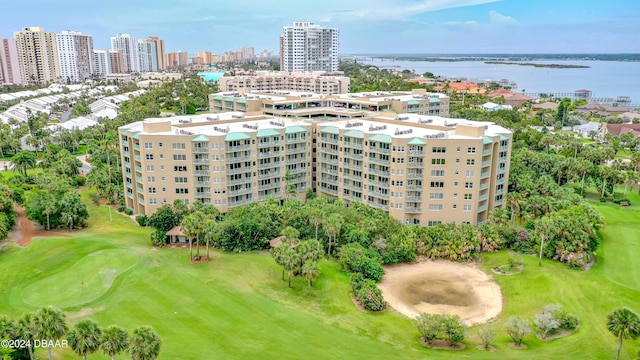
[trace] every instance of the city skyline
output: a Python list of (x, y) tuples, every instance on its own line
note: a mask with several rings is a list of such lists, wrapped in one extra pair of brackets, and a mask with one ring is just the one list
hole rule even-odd
[[(211, 3), (199, 0), (185, 0), (161, 7), (151, 1), (143, 0), (134, 3), (117, 0), (107, 3), (96, 3), (89, 9), (79, 0), (67, 0), (53, 4), (40, 0), (26, 0), (19, 6), (15, 3), (3, 4), (3, 12), (12, 14), (0, 23), (0, 37), (10, 38), (13, 32), (32, 26), (38, 26), (57, 33), (63, 30), (75, 30), (93, 36), (95, 49), (110, 48), (109, 38), (120, 33), (127, 33), (140, 38), (156, 36), (166, 40), (166, 52), (182, 50), (192, 54), (198, 51), (212, 51), (218, 53), (240, 46), (253, 46), (257, 51), (278, 49), (278, 40), (283, 28), (295, 21), (309, 21), (328, 27), (339, 28), (341, 33), (340, 54), (379, 53), (578, 53), (586, 52), (629, 53), (640, 51), (635, 35), (640, 32), (640, 25), (634, 19), (640, 12), (640, 4), (622, 0), (612, 0), (605, 3), (593, 0), (582, 1), (577, 8), (575, 3), (546, 0), (535, 1), (495, 0), (434, 0), (420, 1), (398, 0), (371, 0), (364, 9), (361, 2), (353, 0), (289, 3), (268, 3), (252, 0), (242, 0), (231, 3)], [(24, 12), (25, 8), (38, 8), (38, 12)]]

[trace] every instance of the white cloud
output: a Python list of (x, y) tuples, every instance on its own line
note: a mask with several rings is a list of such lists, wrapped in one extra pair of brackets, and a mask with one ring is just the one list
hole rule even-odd
[(501, 25), (513, 25), (518, 23), (516, 19), (510, 16), (508, 16), (501, 14), (494, 10), (490, 11), (489, 14), (490, 24)]

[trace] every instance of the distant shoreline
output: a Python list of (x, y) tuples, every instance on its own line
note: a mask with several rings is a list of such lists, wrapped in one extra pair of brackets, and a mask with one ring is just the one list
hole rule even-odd
[(541, 68), (590, 68), (590, 66), (583, 65), (561, 64), (548, 64), (526, 63), (514, 62), (496, 61), (486, 61), (483, 63), (488, 64), (513, 65), (524, 66), (529, 66)]

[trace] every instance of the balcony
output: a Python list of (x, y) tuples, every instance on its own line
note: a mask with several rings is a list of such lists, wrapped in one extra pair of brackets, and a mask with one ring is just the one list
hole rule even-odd
[(196, 164), (207, 164), (209, 163), (209, 159), (195, 158), (194, 160), (193, 158), (193, 163)]
[(195, 195), (196, 198), (210, 198), (211, 196), (211, 192), (209, 191), (199, 191), (201, 192), (196, 192)]
[(507, 161), (507, 157), (506, 156), (502, 156), (498, 158), (499, 162), (505, 162)]
[(334, 149), (327, 147), (319, 147), (318, 149), (318, 153), (323, 154), (328, 154), (339, 155), (339, 151), (338, 149)]
[(368, 194), (370, 196), (383, 199), (389, 199), (389, 194), (388, 192), (386, 193), (379, 191), (369, 191)]
[(138, 198), (138, 200), (139, 204), (144, 205), (144, 199), (142, 198)]
[(236, 190), (228, 191), (228, 195), (231, 196), (236, 196), (241, 195), (248, 194), (252, 193), (252, 188), (242, 188)]
[(338, 175), (338, 170), (334, 169), (332, 169), (324, 167), (320, 167), (319, 170), (322, 173), (326, 173), (336, 175)]
[(369, 161), (367, 162), (375, 164), (383, 165), (387, 166), (390, 165), (390, 159), (388, 159), (384, 160), (379, 158), (374, 158), (370, 157), (366, 159)]
[(390, 184), (389, 182), (385, 182), (374, 180), (369, 179), (368, 181), (368, 185), (376, 186), (384, 188), (389, 188)]
[(504, 193), (504, 189), (499, 189), (497, 190), (496, 190), (495, 194), (498, 195), (500, 195)]
[(363, 180), (363, 176), (361, 175), (356, 175), (352, 173), (344, 173), (343, 176), (343, 178), (357, 181), (361, 181)]
[(422, 209), (417, 207), (406, 207), (404, 212), (408, 214), (417, 214), (422, 213)]
[(407, 179), (423, 179), (424, 175), (424, 173), (408, 173), (407, 175)]
[(125, 183), (126, 187), (127, 187), (131, 189), (133, 189), (133, 184), (128, 182)]
[(123, 155), (126, 156), (130, 156), (130, 152), (128, 151), (123, 151)]
[(390, 154), (391, 152), (391, 150), (389, 149), (377, 147), (370, 147), (369, 150), (370, 152), (374, 152), (384, 154)]
[(241, 167), (239, 168), (227, 169), (226, 173), (231, 175), (238, 174), (247, 173), (251, 172), (251, 168), (247, 167)]
[(287, 138), (286, 142), (289, 144), (298, 143), (305, 143), (307, 139), (308, 138)]
[(135, 150), (140, 150), (140, 148), (139, 144), (134, 144), (133, 146)]
[(422, 197), (420, 196), (406, 196), (405, 200), (410, 201), (417, 202), (422, 201)]
[(408, 168), (424, 168), (424, 162), (408, 162), (407, 165)]
[(482, 194), (484, 195), (480, 195), (479, 198), (479, 202), (486, 200), (487, 200), (488, 196), (487, 194)]
[(488, 182), (486, 183), (481, 183), (480, 188), (480, 190), (483, 190), (488, 188), (489, 184)]
[(500, 179), (499, 179), (495, 182), (498, 184), (504, 184), (505, 180), (506, 179), (502, 178)]
[(406, 188), (407, 190), (420, 191), (424, 190), (424, 185), (406, 185)]
[(390, 172), (388, 171), (381, 170), (369, 168), (367, 168), (366, 171), (368, 171), (369, 174), (373, 174), (381, 176), (388, 177), (390, 176)]
[(362, 171), (363, 169), (362, 165), (355, 164), (351, 162), (344, 162), (343, 165), (344, 168), (346, 168), (358, 171)]
[(362, 186), (358, 186), (348, 183), (343, 183), (343, 188), (359, 192), (361, 192), (363, 191), (363, 187)]
[(363, 160), (363, 158), (364, 158), (362, 154), (358, 154), (347, 152), (345, 152), (344, 155), (345, 158), (347, 158), (359, 160)]
[(134, 198), (132, 197), (134, 197), (132, 193), (127, 192), (127, 196), (132, 199)]
[(258, 155), (259, 158), (263, 158), (278, 157), (280, 156), (280, 152), (278, 151), (270, 151), (268, 152), (259, 152)]
[(424, 150), (409, 150), (409, 152), (408, 152), (410, 156), (424, 156), (425, 153)]
[(144, 195), (144, 193), (143, 189), (138, 187), (137, 190), (138, 193), (142, 195)]
[(339, 162), (338, 158), (335, 158), (321, 157), (316, 160), (320, 163), (326, 163), (334, 165), (338, 165), (339, 163)]
[(136, 177), (136, 181), (139, 183), (142, 183), (143, 181), (142, 177)]
[(339, 181), (336, 179), (324, 178), (320, 178), (319, 182), (332, 185), (339, 185)]
[(352, 194), (343, 194), (343, 197), (351, 201), (361, 202), (362, 200), (362, 198), (360, 197), (358, 197)]
[(197, 181), (193, 184), (195, 184), (195, 186), (199, 186), (208, 187), (210, 186), (210, 182), (208, 181)]
[(306, 173), (308, 169), (305, 167), (296, 167), (298, 168), (290, 169), (288, 171), (290, 175), (293, 175), (298, 174), (302, 174)]
[(506, 145), (501, 146), (499, 147), (499, 151), (506, 151), (508, 150), (508, 146)]
[(123, 161), (123, 163), (126, 167), (130, 167), (131, 166), (130, 162), (126, 161)]
[(325, 187), (318, 187), (318, 190), (320, 190), (320, 192), (337, 196), (338, 195), (338, 191), (336, 188), (336, 190)]
[(506, 169), (505, 167), (501, 168), (498, 168), (497, 172), (498, 174), (505, 173)]
[(319, 138), (321, 143), (325, 143), (338, 144), (338, 139), (336, 138), (321, 137)]
[(251, 182), (252, 179), (249, 177), (250, 178), (245, 178), (230, 180), (227, 181), (227, 185), (231, 186), (245, 184), (249, 182)]
[(488, 149), (483, 149), (483, 156), (491, 155), (492, 153), (492, 149), (490, 148)]
[(364, 147), (362, 143), (346, 142), (345, 142), (342, 144), (346, 147), (357, 149), (363, 149)]
[(264, 195), (261, 195), (257, 198), (261, 201), (264, 201), (270, 198), (274, 198), (276, 199), (280, 198), (281, 194), (280, 192), (275, 192), (277, 193), (272, 193)]
[(141, 166), (135, 166), (135, 170), (138, 172), (142, 173), (142, 169)]
[(140, 155), (134, 155), (134, 159), (137, 161), (140, 161), (141, 159)]
[(489, 177), (490, 176), (490, 172), (482, 172), (480, 177), (482, 178), (480, 179), (484, 179)]
[(194, 175), (203, 175), (207, 176), (210, 175), (210, 171), (208, 170), (195, 170), (193, 171)]
[(477, 212), (479, 212), (477, 213), (482, 212), (487, 210), (487, 205), (481, 205), (483, 206), (479, 206)]
[(195, 153), (208, 153), (209, 151), (210, 150), (206, 147), (192, 147), (192, 152)]
[(271, 171), (273, 172), (263, 173), (259, 173), (258, 178), (261, 179), (268, 179), (276, 177), (280, 177), (280, 171)]
[(494, 203), (494, 206), (501, 206), (503, 204), (503, 200), (501, 198), (500, 200), (496, 200)]
[(306, 147), (297, 147), (295, 148), (287, 148), (286, 150), (286, 154), (293, 154), (306, 153)]
[(488, 161), (484, 161), (483, 160), (482, 165), (483, 169), (485, 167), (487, 167), (491, 165), (491, 161), (489, 159)]
[(251, 156), (238, 156), (234, 157), (232, 156), (228, 156), (226, 160), (228, 162), (226, 163), (231, 163), (246, 162), (251, 161)]
[(229, 207), (235, 207), (239, 206), (246, 205), (252, 202), (252, 199), (241, 199), (243, 200), (233, 201), (229, 201)]
[(286, 160), (286, 163), (289, 165), (304, 163), (306, 163), (307, 159), (304, 157), (299, 157), (297, 158), (290, 158)]
[(263, 163), (258, 165), (258, 168), (261, 169), (278, 168), (282, 165), (281, 164), (280, 162), (271, 162), (269, 163)]
[(368, 201), (368, 205), (375, 208), (381, 209), (385, 211), (388, 211), (388, 205), (386, 205), (374, 202), (375, 201)]
[(229, 152), (244, 151), (249, 150), (251, 147), (251, 145), (249, 144), (245, 144), (241, 145), (233, 146), (229, 146), (226, 148), (226, 152), (229, 153)]
[(258, 185), (258, 189), (260, 190), (264, 190), (280, 188), (282, 183), (280, 182), (274, 182), (276, 183), (262, 184)]

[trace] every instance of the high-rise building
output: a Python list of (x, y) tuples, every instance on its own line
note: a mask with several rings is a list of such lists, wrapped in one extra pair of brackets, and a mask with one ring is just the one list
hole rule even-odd
[(28, 27), (19, 32), (13, 32), (17, 47), (22, 79), (23, 83), (32, 84), (40, 84), (49, 82), (60, 81), (60, 70), (56, 39), (56, 34), (51, 32), (45, 32), (43, 28), (39, 27)]
[(178, 66), (178, 62), (177, 53), (175, 52), (165, 53), (165, 68), (174, 68)]
[(6, 83), (9, 84), (22, 84), (22, 78), (20, 70), (20, 64), (16, 42), (12, 39), (6, 39), (0, 38), (0, 84)]
[(125, 67), (124, 57), (122, 52), (118, 51), (112, 51), (114, 50), (110, 51), (109, 52), (110, 75), (111, 74), (121, 74), (126, 72)]
[(156, 44), (158, 44), (154, 41), (144, 40), (139, 40), (138, 45), (139, 61), (140, 69), (139, 73), (150, 72), (158, 72), (158, 62)]
[(119, 34), (116, 36), (111, 38), (111, 46), (112, 50), (121, 52), (124, 60), (124, 73), (138, 73), (141, 71), (140, 66), (139, 43), (138, 39), (127, 34)]
[(339, 62), (339, 29), (335, 28), (325, 28), (313, 23), (307, 22), (294, 22), (293, 26), (286, 26), (280, 39), (281, 70), (288, 71), (337, 71)]
[(164, 40), (160, 39), (157, 37), (150, 37), (146, 40), (155, 43), (157, 64), (157, 71), (161, 71), (165, 70), (166, 66), (165, 61), (165, 49)]
[(103, 77), (108, 74), (111, 74), (111, 70), (110, 61), (109, 51), (105, 49), (100, 50), (93, 50), (93, 75)]
[(196, 52), (196, 57), (201, 58), (203, 64), (212, 64), (212, 53), (207, 51), (203, 51), (205, 52)]
[(57, 33), (56, 38), (58, 50), (58, 56), (60, 67), (60, 74), (62, 82), (80, 82), (90, 78), (93, 72), (93, 37), (88, 35), (83, 35), (79, 32), (65, 30), (58, 34)]
[(186, 51), (178, 51), (176, 52), (177, 60), (177, 66), (183, 66), (188, 65), (189, 61), (188, 52)]

